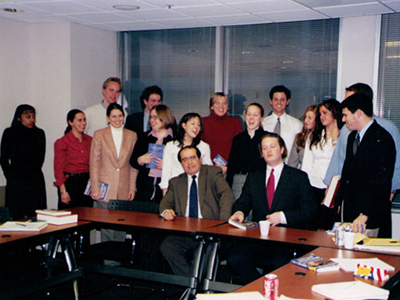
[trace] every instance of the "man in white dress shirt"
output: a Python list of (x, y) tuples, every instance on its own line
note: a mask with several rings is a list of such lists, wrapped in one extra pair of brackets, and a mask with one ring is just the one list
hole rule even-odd
[(266, 117), (262, 122), (264, 130), (271, 132), (274, 132), (280, 135), (284, 140), (288, 150), (289, 154), (296, 134), (302, 130), (302, 124), (300, 120), (291, 116), (286, 113), (286, 107), (289, 105), (291, 96), (291, 91), (283, 85), (278, 86), (274, 86), (270, 91), (269, 95), (270, 99), (269, 101), (272, 108), (272, 114)]

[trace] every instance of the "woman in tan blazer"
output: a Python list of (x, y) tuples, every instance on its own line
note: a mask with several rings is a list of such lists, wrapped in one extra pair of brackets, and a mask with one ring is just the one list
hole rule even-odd
[[(107, 107), (107, 119), (109, 126), (95, 132), (93, 137), (90, 158), (90, 178), (92, 189), (91, 197), (96, 201), (95, 206), (106, 208), (110, 199), (129, 200), (133, 200), (136, 192), (136, 179), (138, 171), (130, 166), (129, 161), (135, 144), (137, 140), (137, 136), (135, 132), (123, 128), (124, 118), (124, 110), (119, 104), (113, 103)], [(104, 198), (99, 188), (103, 183), (108, 184), (108, 191)]]

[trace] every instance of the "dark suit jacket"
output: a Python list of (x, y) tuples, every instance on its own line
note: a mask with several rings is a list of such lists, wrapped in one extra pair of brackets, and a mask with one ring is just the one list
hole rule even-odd
[(143, 112), (139, 112), (131, 114), (128, 116), (127, 116), (125, 124), (125, 128), (136, 132), (139, 136), (140, 135), (143, 133), (143, 128), (144, 112), (142, 111)]
[[(206, 219), (211, 219), (228, 220), (231, 214), (232, 205), (234, 201), (232, 191), (223, 176), (221, 168), (212, 166), (202, 165), (199, 175), (198, 182), (198, 189), (200, 208), (202, 217)], [(188, 194), (188, 178), (186, 173), (182, 174), (169, 180), (169, 187), (167, 193), (162, 200), (160, 204), (160, 213), (167, 209), (173, 209), (177, 216), (185, 216)]]
[(233, 212), (242, 211), (246, 217), (252, 209), (253, 213), (253, 221), (265, 220), (267, 215), (279, 211), (283, 211), (287, 220), (287, 227), (295, 228), (310, 229), (314, 228), (314, 224), (313, 220), (315, 216), (317, 207), (314, 199), (313, 192), (307, 174), (297, 169), (285, 165), (282, 171), (274, 196), (271, 209), (269, 209), (266, 191), (266, 168), (249, 173), (243, 188), (241, 196), (235, 203), (233, 207)]
[[(367, 224), (367, 228), (380, 228), (379, 233), (379, 237), (391, 237), (391, 204), (390, 200), (391, 186), (391, 182), (394, 168), (396, 152), (393, 139), (388, 132), (374, 121), (365, 134), (355, 156), (353, 154), (353, 144), (358, 131), (354, 131), (349, 135), (347, 144), (346, 157), (342, 172), (341, 181), (338, 193), (335, 199), (336, 209), (339, 205), (343, 210), (344, 222), (351, 222), (362, 213), (368, 216)], [(345, 205), (341, 205), (343, 200)]]

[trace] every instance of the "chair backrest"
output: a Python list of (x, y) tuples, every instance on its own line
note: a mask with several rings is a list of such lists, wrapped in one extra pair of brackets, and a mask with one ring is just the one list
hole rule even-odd
[(12, 220), (10, 215), (8, 207), (0, 207), (0, 222), (4, 222)]
[(119, 200), (110, 200), (107, 207), (108, 209), (121, 210), (128, 211), (132, 211), (131, 201)]
[(134, 201), (118, 200), (110, 200), (108, 204), (108, 209), (112, 209), (130, 211), (141, 212), (158, 214), (159, 204), (153, 202), (145, 201), (138, 201), (132, 200)]

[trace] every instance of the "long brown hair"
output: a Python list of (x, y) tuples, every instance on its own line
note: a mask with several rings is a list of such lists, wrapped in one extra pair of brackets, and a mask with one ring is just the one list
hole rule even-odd
[(308, 107), (307, 107), (302, 117), (303, 125), (302, 131), (297, 134), (295, 138), (295, 143), (298, 147), (303, 148), (304, 148), (308, 137), (310, 134), (313, 135), (315, 131), (314, 129), (312, 130), (311, 131), (306, 128), (305, 129), (304, 123), (306, 116), (307, 112), (311, 111), (312, 112), (314, 113), (315, 117), (315, 126), (317, 126), (317, 122), (316, 118), (317, 118), (318, 105), (312, 105)]

